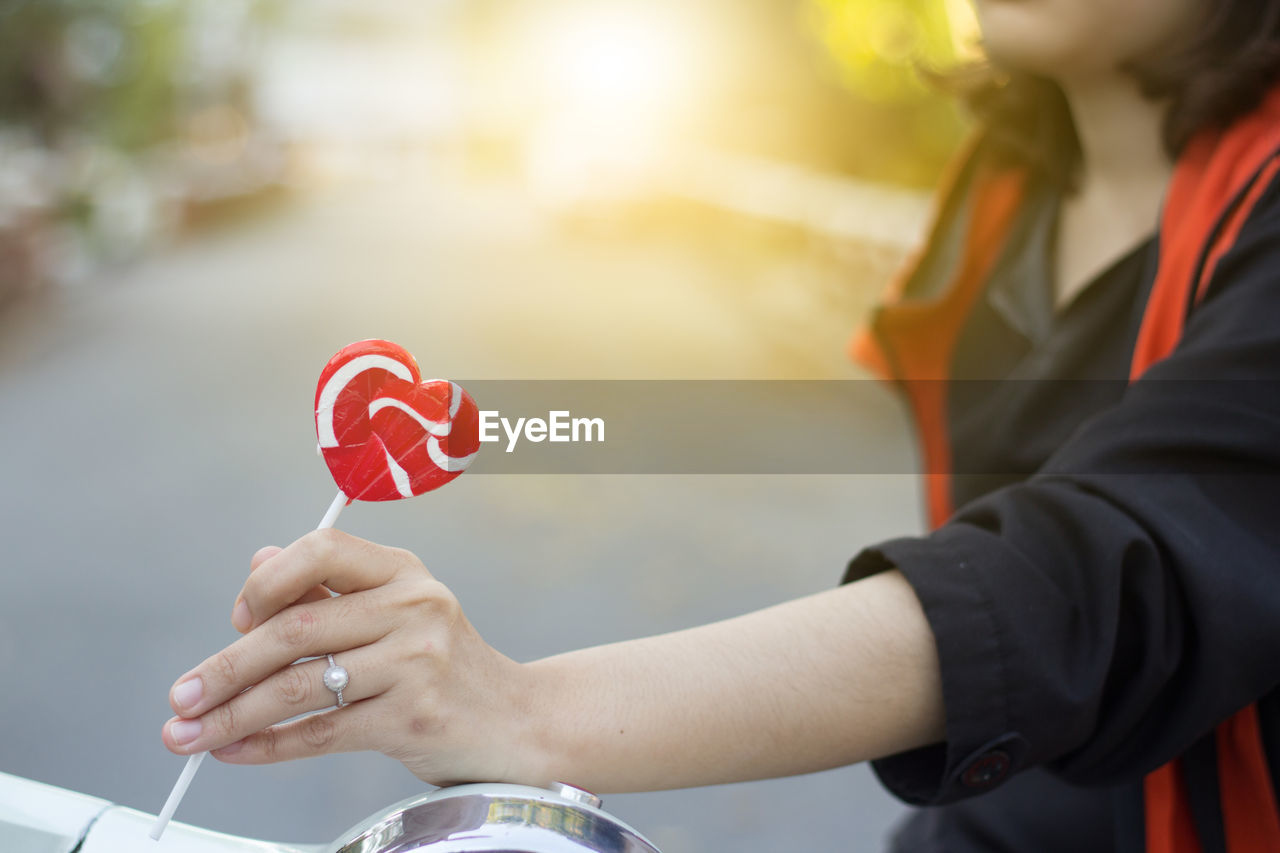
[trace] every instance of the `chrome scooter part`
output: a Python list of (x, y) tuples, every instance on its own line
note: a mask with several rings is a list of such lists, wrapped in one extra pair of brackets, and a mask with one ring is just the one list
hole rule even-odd
[(472, 784), (448, 788), (403, 801), (375, 815), (343, 834), (325, 853), (543, 853), (660, 853), (640, 833), (603, 810), (599, 797), (575, 787), (556, 783), (550, 790), (510, 784)]

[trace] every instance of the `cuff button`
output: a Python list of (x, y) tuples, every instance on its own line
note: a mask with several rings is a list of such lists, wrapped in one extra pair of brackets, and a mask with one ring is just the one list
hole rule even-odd
[(966, 788), (986, 788), (991, 787), (1002, 781), (1009, 773), (1012, 763), (1009, 754), (1001, 750), (993, 750), (972, 761), (962, 774), (960, 781)]

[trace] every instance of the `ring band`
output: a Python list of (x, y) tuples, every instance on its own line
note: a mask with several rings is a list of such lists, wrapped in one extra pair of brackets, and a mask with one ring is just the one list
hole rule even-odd
[(335, 662), (333, 654), (327, 654), (328, 666), (323, 675), (323, 683), (327, 688), (336, 694), (337, 708), (343, 708), (347, 704), (343, 697), (343, 690), (349, 683), (349, 675), (346, 669)]

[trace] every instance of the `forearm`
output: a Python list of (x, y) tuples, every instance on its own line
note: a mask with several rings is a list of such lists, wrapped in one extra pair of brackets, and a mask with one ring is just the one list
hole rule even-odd
[(887, 572), (852, 584), (711, 625), (659, 636), (576, 651), (525, 665), (530, 691), (527, 721), (533, 774), (580, 785), (602, 792), (685, 787), (811, 772), (883, 756), (943, 739), (941, 685), (934, 639), (915, 594), (898, 572)]

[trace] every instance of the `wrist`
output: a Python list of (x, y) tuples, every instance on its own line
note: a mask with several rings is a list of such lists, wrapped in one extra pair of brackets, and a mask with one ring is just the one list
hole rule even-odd
[(560, 727), (567, 709), (559, 697), (564, 694), (555, 687), (560, 678), (554, 667), (547, 665), (550, 659), (525, 663), (515, 663), (510, 678), (504, 679), (506, 685), (505, 720), (508, 765), (505, 781), (543, 787), (554, 781), (570, 781), (561, 778), (570, 768), (566, 767), (565, 748)]

